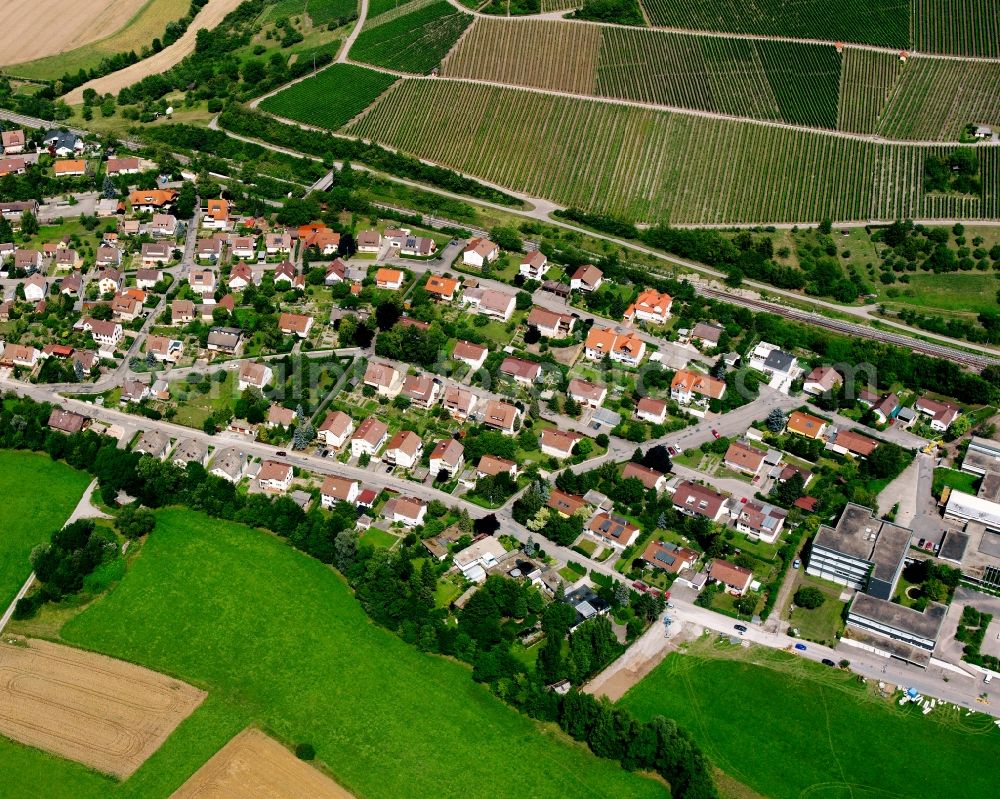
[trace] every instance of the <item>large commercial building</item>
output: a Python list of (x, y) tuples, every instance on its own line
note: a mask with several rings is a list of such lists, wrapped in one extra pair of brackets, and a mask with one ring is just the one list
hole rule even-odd
[(856, 504), (847, 504), (836, 527), (821, 526), (815, 538), (806, 573), (867, 593), (876, 598), (888, 600), (902, 570), (904, 560), (912, 535), (911, 530), (874, 517), (870, 509)]
[[(932, 601), (923, 612), (894, 603), (883, 601), (868, 595), (860, 593), (855, 596), (849, 610), (848, 625), (855, 627), (927, 652), (932, 652), (947, 612), (947, 606)], [(917, 652), (902, 658), (926, 666)], [(904, 648), (889, 650), (898, 657), (903, 656)]]

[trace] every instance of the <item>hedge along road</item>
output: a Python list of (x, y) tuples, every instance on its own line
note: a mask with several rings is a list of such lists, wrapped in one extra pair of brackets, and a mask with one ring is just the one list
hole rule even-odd
[(194, 51), (199, 29), (214, 29), (223, 19), (240, 4), (241, 0), (208, 0), (207, 4), (200, 10), (182, 37), (172, 45), (144, 60), (106, 76), (92, 80), (68, 93), (63, 99), (70, 105), (83, 103), (84, 90), (93, 89), (100, 95), (108, 93), (116, 94), (123, 89), (136, 83), (153, 74), (159, 74), (168, 70)]

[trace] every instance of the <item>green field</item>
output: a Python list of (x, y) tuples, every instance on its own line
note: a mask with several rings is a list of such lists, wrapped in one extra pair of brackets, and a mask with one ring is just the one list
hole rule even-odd
[(0, 613), (5, 611), (31, 572), (29, 556), (34, 546), (48, 541), (52, 533), (62, 527), (76, 506), (92, 478), (85, 473), (75, 470), (63, 463), (53, 461), (45, 454), (0, 450), (0, 495), (3, 499), (0, 510)]
[(1000, 214), (1000, 160), (993, 148), (980, 152), (981, 173), (987, 196), (922, 194), (922, 160), (939, 149), (882, 144), (730, 120), (712, 119), (464, 82), (404, 80), (379, 100), (363, 118), (348, 127), (347, 131), (526, 194), (634, 220), (698, 224), (766, 222), (814, 223), (822, 219), (975, 218)]
[(294, 85), (263, 101), (260, 105), (260, 109), (279, 116), (308, 124), (335, 129), (344, 125), (362, 111), (395, 82), (395, 76), (354, 65), (337, 63), (330, 66), (315, 76)]
[[(836, 124), (840, 74), (840, 55), (830, 46), (691, 35), (656, 30), (591, 26), (565, 21), (479, 18), (442, 66), (447, 76), (484, 79), (498, 82), (742, 116), (833, 128)], [(524, 51), (535, 52), (538, 56), (525, 60)]]
[[(890, 701), (869, 697), (853, 675), (799, 659), (789, 654), (756, 649), (734, 654), (731, 644), (714, 644), (723, 657), (750, 658), (767, 665), (757, 665), (741, 660), (673, 654), (622, 699), (621, 704), (644, 720), (663, 713), (690, 730), (711, 761), (723, 771), (769, 799), (800, 799), (807, 796), (831, 799), (979, 799), (996, 794), (996, 769), (993, 765), (1000, 735), (988, 716), (966, 717), (958, 711), (938, 709), (925, 718), (916, 707), (903, 709)], [(704, 653), (711, 644), (697, 643), (694, 650)]]
[(151, 45), (154, 38), (162, 37), (167, 24), (184, 18), (190, 8), (190, 0), (148, 0), (125, 27), (103, 39), (70, 51), (4, 68), (11, 74), (39, 80), (57, 79), (68, 73), (75, 74), (81, 69), (88, 70), (97, 67), (103, 58), (133, 50), (138, 54), (143, 47)]
[(793, 3), (786, 0), (640, 0), (651, 23), (656, 26), (817, 39), (863, 43), (905, 48), (909, 41), (909, 0), (886, 0), (876, 3), (865, 0), (799, 0)]
[(286, 743), (311, 742), (334, 777), (360, 798), (436, 797), (539, 797), (543, 799), (574, 797), (664, 797), (663, 786), (624, 771), (614, 762), (598, 759), (551, 727), (543, 727), (512, 710), (471, 680), (469, 668), (441, 658), (425, 655), (369, 621), (341, 578), (326, 566), (265, 533), (179, 509), (158, 512), (158, 525), (121, 583), (62, 628), (62, 640), (163, 671), (209, 691), (207, 700), (135, 775), (119, 785), (71, 764), (0, 740), (0, 761), (4, 766), (4, 795), (72, 799), (128, 797), (165, 798), (235, 732), (252, 723)]
[(934, 469), (932, 487), (932, 493), (936, 498), (940, 496), (946, 486), (964, 493), (975, 495), (980, 478), (976, 475), (953, 469), (940, 467)]
[(897, 296), (890, 296), (884, 287), (880, 287), (881, 299), (892, 305), (898, 303), (924, 310), (929, 309), (967, 314), (996, 309), (996, 293), (1000, 283), (992, 273), (972, 272), (962, 272), (935, 274), (928, 272), (909, 273), (909, 282), (905, 284), (898, 283), (889, 289)]
[(418, 7), (410, 13), (388, 19), (384, 23), (365, 27), (353, 45), (350, 56), (355, 60), (399, 71), (421, 74), (428, 73), (437, 66), (472, 20), (472, 16), (458, 11), (448, 3), (440, 0), (429, 5)]

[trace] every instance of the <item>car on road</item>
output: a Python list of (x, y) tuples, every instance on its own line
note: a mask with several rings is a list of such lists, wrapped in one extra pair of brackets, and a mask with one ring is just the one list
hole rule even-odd
[(672, 446), (668, 446), (667, 448), (668, 452), (671, 456), (675, 456), (677, 454), (677, 450)]
[(824, 665), (831, 667), (835, 667), (836, 665), (834, 661), (828, 658), (825, 658), (820, 662)]
[(797, 650), (802, 651), (806, 651), (808, 647), (804, 644), (800, 643), (796, 643), (794, 647)]
[(799, 569), (801, 565), (801, 562), (799, 558), (795, 558), (793, 562), (793, 568), (795, 569)]
[(745, 625), (739, 624), (734, 625), (734, 629), (742, 635), (746, 633), (748, 629)]
[(276, 455), (282, 457), (287, 456), (287, 452), (283, 450), (281, 450), (276, 452)]
[(711, 432), (714, 438), (717, 439), (721, 438), (721, 435), (717, 429), (713, 428), (712, 427)]

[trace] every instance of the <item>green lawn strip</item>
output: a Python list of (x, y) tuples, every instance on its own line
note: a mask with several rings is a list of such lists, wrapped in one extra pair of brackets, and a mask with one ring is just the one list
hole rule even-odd
[(92, 477), (65, 464), (52, 461), (47, 455), (15, 451), (0, 451), (0, 496), (3, 500), (0, 512), (0, 614), (6, 609), (31, 572), (29, 556), (34, 546), (48, 541), (52, 533), (62, 527), (77, 504)]
[(377, 547), (386, 548), (392, 547), (399, 539), (390, 533), (375, 527), (371, 527), (359, 537), (360, 542), (366, 544)]
[(982, 717), (967, 719), (958, 711), (941, 709), (924, 718), (917, 708), (900, 709), (895, 703), (867, 698), (853, 675), (802, 661), (781, 652), (757, 656), (774, 661), (774, 668), (745, 662), (673, 654), (622, 699), (621, 704), (644, 721), (659, 713), (675, 719), (692, 734), (714, 764), (769, 799), (799, 799), (803, 796), (906, 797), (910, 799), (975, 799), (995, 793), (995, 769), (984, 766), (994, 760), (1000, 733)]
[[(466, 666), (423, 654), (370, 623), (342, 580), (328, 566), (295, 551), (274, 536), (183, 510), (159, 511), (157, 527), (128, 574), (114, 590), (64, 627), (66, 641), (145, 665), (206, 689), (222, 706), (218, 729), (257, 724), (285, 743), (309, 741), (340, 783), (360, 797), (463, 797), (482, 795), (487, 784), (490, 796), (573, 797), (663, 797), (663, 787), (626, 772), (508, 708), (472, 680)], [(192, 772), (205, 760), (205, 746), (186, 755), (172, 738), (178, 763), (168, 774), (148, 765), (148, 779), (140, 790), (130, 780), (107, 795), (154, 797), (169, 795), (178, 772)], [(512, 762), (535, 764), (529, 769), (505, 769)]]
[(330, 66), (313, 77), (294, 85), (263, 101), (260, 108), (270, 113), (309, 124), (336, 130), (354, 118), (395, 82), (395, 76), (351, 64), (337, 64)]
[(939, 497), (946, 486), (955, 490), (973, 495), (977, 494), (977, 485), (980, 478), (976, 475), (944, 467), (934, 469), (932, 487), (932, 493), (935, 497)]

